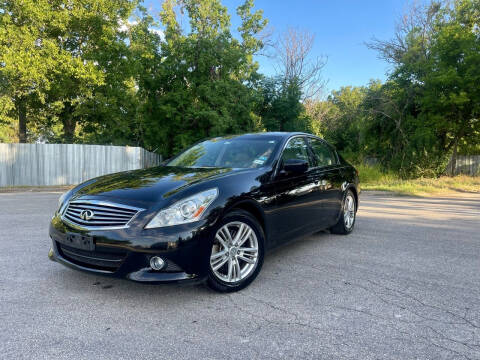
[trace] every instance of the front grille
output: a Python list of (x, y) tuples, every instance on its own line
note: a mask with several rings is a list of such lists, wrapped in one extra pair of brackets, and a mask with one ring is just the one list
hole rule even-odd
[(89, 200), (76, 200), (70, 202), (62, 215), (62, 219), (66, 222), (87, 229), (114, 229), (128, 227), (129, 222), (143, 209), (141, 209), (125, 205), (101, 201)]
[(126, 256), (126, 252), (115, 250), (102, 250), (88, 251), (74, 248), (57, 242), (57, 247), (61, 256), (73, 263), (78, 265), (95, 269), (113, 272), (119, 268)]

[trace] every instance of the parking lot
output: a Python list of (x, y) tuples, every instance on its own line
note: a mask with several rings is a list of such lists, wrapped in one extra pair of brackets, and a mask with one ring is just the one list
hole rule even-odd
[(223, 295), (215, 293), (202, 286), (145, 285), (77, 272), (47, 260), (49, 247), (48, 222), (57, 205), (58, 193), (0, 193), (0, 359), (228, 359), (278, 358), (340, 359), (480, 359), (480, 195), (469, 195), (447, 198), (426, 198), (396, 197), (379, 194), (362, 194), (355, 232), (348, 236), (337, 236), (322, 232), (280, 248), (267, 256), (262, 272), (251, 286), (239, 293)]

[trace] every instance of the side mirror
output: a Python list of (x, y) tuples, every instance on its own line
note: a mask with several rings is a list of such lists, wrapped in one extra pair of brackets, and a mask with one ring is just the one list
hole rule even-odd
[(305, 173), (308, 169), (308, 162), (304, 160), (298, 159), (290, 159), (285, 161), (284, 161), (282, 170), (286, 173), (291, 174), (300, 174)]

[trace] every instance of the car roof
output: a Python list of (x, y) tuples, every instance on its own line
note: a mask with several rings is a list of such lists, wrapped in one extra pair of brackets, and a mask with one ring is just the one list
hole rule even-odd
[(227, 136), (216, 137), (218, 138), (216, 139), (223, 138), (252, 138), (257, 137), (276, 138), (288, 138), (295, 135), (304, 135), (315, 136), (313, 135), (301, 132), (258, 132), (256, 133), (250, 133)]

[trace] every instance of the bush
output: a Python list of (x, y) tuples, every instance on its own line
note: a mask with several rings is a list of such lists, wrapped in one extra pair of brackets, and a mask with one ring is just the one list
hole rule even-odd
[(359, 173), (360, 184), (375, 183), (384, 183), (391, 182), (399, 177), (390, 171), (383, 171), (379, 165), (374, 166), (362, 164), (355, 166)]

